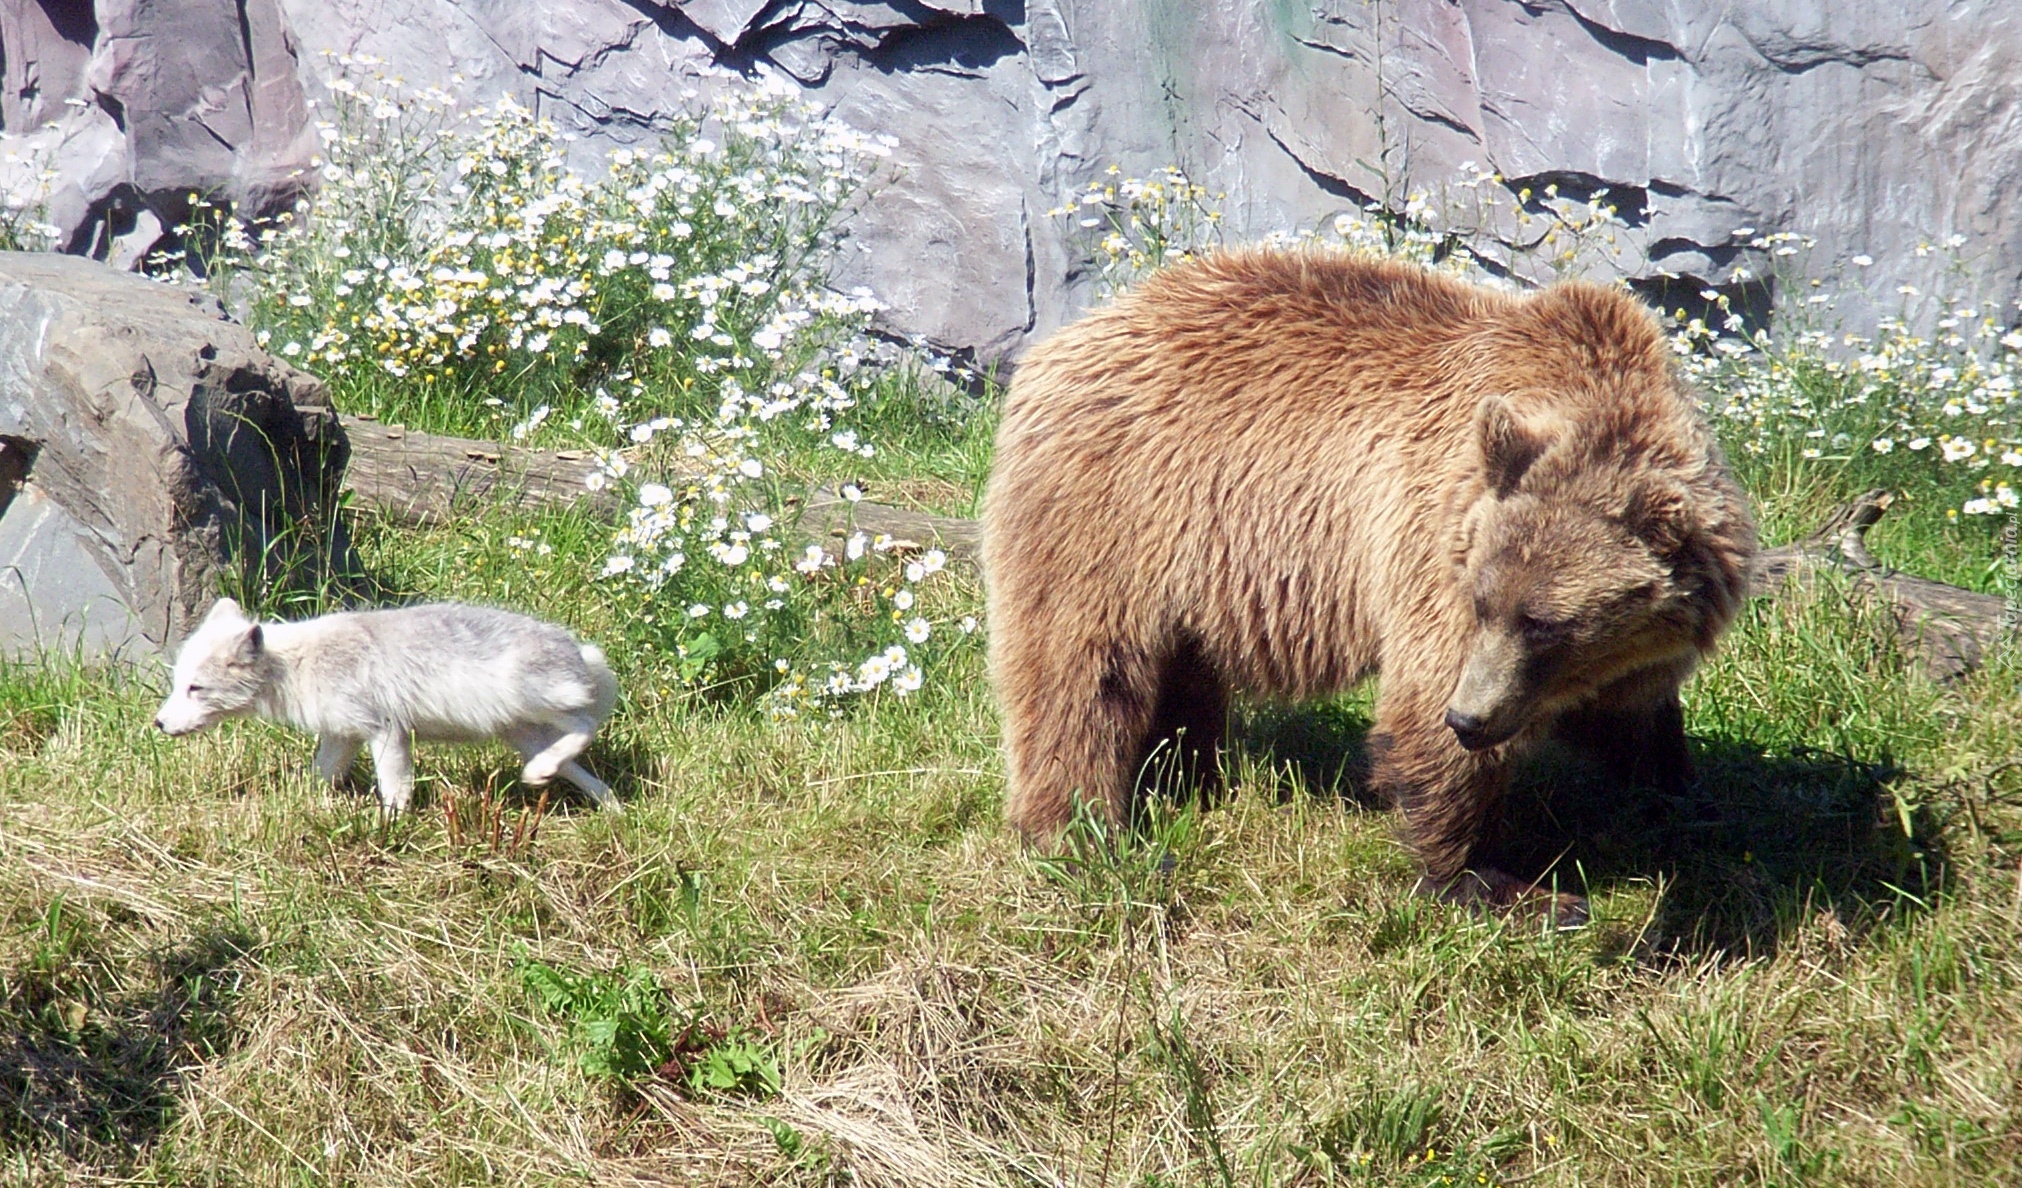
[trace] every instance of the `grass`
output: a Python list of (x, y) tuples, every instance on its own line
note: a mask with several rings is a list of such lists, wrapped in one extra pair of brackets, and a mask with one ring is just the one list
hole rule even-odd
[[(395, 592), (497, 600), (568, 621), (610, 646), (628, 697), (591, 756), (629, 802), (620, 822), (517, 786), (503, 748), (423, 749), (418, 813), (387, 826), (362, 792), (329, 793), (307, 777), (308, 740), (252, 723), (173, 743), (144, 729), (158, 692), (151, 674), (19, 666), (0, 673), (0, 1174), (20, 1183), (710, 1182), (784, 1184), (1993, 1184), (2022, 1175), (2016, 1077), (2022, 1062), (2021, 712), (2011, 668), (1939, 688), (1914, 675), (1872, 616), (1849, 612), (1835, 593), (1755, 605), (1689, 692), (1690, 727), (1717, 821), (1622, 802), (1567, 760), (1540, 768), (1552, 795), (1515, 797), (1506, 834), (1516, 859), (1593, 895), (1595, 925), (1563, 936), (1419, 902), (1389, 814), (1359, 802), (1345, 777), (1367, 722), (1367, 693), (1304, 709), (1245, 709), (1231, 794), (1211, 809), (1175, 808), (1080, 864), (1024, 855), (998, 824), (1001, 772), (978, 648), (912, 700), (874, 699), (840, 719), (778, 723), (680, 691), (666, 660), (624, 622), (637, 606), (586, 580), (603, 537), (580, 518), (499, 513), (419, 532), (358, 523), (365, 560)], [(539, 558), (506, 543), (537, 530), (555, 551)], [(942, 597), (981, 606), (966, 577)]]

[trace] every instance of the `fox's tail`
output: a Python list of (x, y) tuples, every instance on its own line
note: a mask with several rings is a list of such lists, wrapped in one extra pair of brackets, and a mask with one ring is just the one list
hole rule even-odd
[(615, 705), (619, 694), (619, 684), (602, 650), (594, 643), (582, 643), (580, 647), (580, 652), (593, 682), (596, 714), (599, 721), (607, 717)]

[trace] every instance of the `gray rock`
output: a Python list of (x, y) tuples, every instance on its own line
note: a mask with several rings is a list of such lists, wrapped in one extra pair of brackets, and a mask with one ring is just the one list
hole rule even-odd
[[(516, 93), (581, 136), (581, 159), (653, 137), (716, 66), (777, 69), (854, 120), (899, 138), (904, 173), (858, 220), (845, 274), (892, 301), (895, 328), (988, 356), (1013, 353), (1087, 301), (1080, 245), (1047, 211), (1113, 162), (1134, 175), (1175, 163), (1226, 197), (1231, 237), (1320, 225), (1342, 211), (1446, 186), (1469, 160), (1506, 176), (1510, 190), (1553, 182), (1575, 197), (1608, 187), (1632, 224), (1611, 264), (1662, 289), (1665, 275), (1725, 281), (1737, 265), (1768, 271), (1741, 246), (1741, 228), (1812, 234), (1820, 246), (1775, 280), (1803, 282), (1870, 254), (1847, 312), (1856, 325), (1903, 308), (1900, 285), (2008, 303), (2022, 290), (2022, 12), (2001, 0), (1906, 0), (1894, 6), (1779, 0), (1700, 6), (1665, 0), (1316, 0), (1292, 5), (1233, 0), (583, 0), (545, 5), (463, 0), (100, 0), (94, 20), (48, 16), (77, 6), (0, 4), (1, 121), (59, 159), (50, 212), (74, 249), (132, 258), (143, 206), (172, 226), (174, 187), (217, 188), (269, 206), (292, 192), (309, 147), (299, 134), (335, 52), (371, 52), (410, 82), (454, 86), (474, 102)], [(1519, 239), (1515, 227), (1490, 219), (1481, 228), (1493, 242)], [(1952, 234), (1966, 237), (1961, 261), (1941, 246)]]
[[(295, 39), (276, 0), (98, 0), (97, 4), (0, 3), (0, 48), (6, 92), (0, 100), (0, 130), (20, 139), (7, 147), (35, 167), (0, 172), (8, 202), (43, 207), (67, 251), (136, 263), (165, 240), (165, 230), (187, 221), (190, 193), (223, 197), (252, 213), (272, 213), (295, 204), (312, 179), (308, 168), (315, 144)], [(39, 177), (45, 167), (56, 174), (52, 184)]]
[(228, 575), (246, 584), (317, 580), (351, 568), (348, 543), (330, 510), (347, 452), (342, 432), (318, 381), (267, 356), (246, 329), (227, 320), (213, 299), (78, 258), (0, 252), (0, 621), (0, 655), (81, 648), (86, 655), (161, 650), (180, 638)]

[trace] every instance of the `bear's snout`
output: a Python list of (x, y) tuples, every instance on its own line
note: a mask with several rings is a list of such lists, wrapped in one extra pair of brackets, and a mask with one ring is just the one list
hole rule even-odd
[(1445, 724), (1452, 730), (1462, 747), (1471, 751), (1486, 749), (1505, 741), (1516, 733), (1514, 729), (1496, 730), (1488, 719), (1449, 707), (1444, 716)]
[(1520, 644), (1505, 632), (1484, 632), (1478, 636), (1451, 695), (1443, 719), (1461, 745), (1470, 751), (1481, 750), (1503, 743), (1519, 732), (1528, 716), (1530, 697), (1528, 683), (1523, 679), (1527, 658)]

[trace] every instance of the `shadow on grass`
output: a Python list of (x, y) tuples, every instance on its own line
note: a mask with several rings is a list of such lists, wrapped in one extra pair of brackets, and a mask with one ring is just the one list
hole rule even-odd
[[(1830, 911), (1855, 931), (1882, 912), (1922, 911), (1944, 880), (1948, 864), (1941, 823), (1927, 806), (1909, 810), (1907, 826), (1891, 785), (1904, 774), (1890, 762), (1812, 750), (1776, 754), (1749, 740), (1695, 737), (1690, 740), (1698, 780), (1681, 803), (1648, 789), (1620, 787), (1578, 753), (1552, 744), (1521, 764), (1484, 847), (1482, 859), (1512, 873), (1593, 893), (1627, 883), (1661, 879), (1666, 891), (1642, 943), (1653, 954), (1767, 956), (1818, 910)], [(1240, 714), (1233, 734), (1238, 746), (1262, 766), (1293, 772), (1301, 787), (1376, 811), (1389, 809), (1365, 787), (1367, 714), (1360, 706), (1323, 703), (1298, 709), (1254, 708)]]
[[(418, 785), (413, 806), (419, 812), (441, 814), (441, 798), (446, 792), (460, 800), (483, 795), (488, 788), (509, 811), (529, 810), (537, 805), (544, 791), (549, 795), (547, 814), (564, 816), (601, 811), (591, 797), (562, 776), (541, 787), (520, 781), (521, 760), (498, 742), (478, 747), (455, 748), (462, 760), (448, 769), (449, 784)], [(596, 736), (579, 760), (589, 771), (610, 785), (622, 804), (628, 805), (642, 794), (649, 781), (657, 778), (660, 752), (634, 737), (630, 731), (614, 731)], [(370, 766), (361, 763), (354, 776), (354, 782), (370, 791)], [(445, 744), (418, 744), (444, 748)]]
[(228, 927), (200, 932), (182, 945), (153, 957), (140, 987), (118, 987), (107, 964), (70, 950), (52, 958), (48, 945), (6, 977), (0, 1008), (0, 1151), (54, 1147), (79, 1164), (108, 1169), (127, 1164), (174, 1121), (181, 1082), (189, 1067), (231, 1050), (240, 1036), (233, 1015), (235, 988), (232, 967), (253, 947), (249, 935)]

